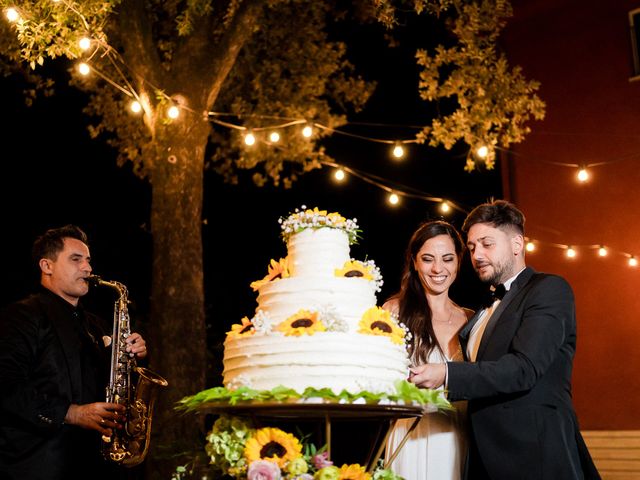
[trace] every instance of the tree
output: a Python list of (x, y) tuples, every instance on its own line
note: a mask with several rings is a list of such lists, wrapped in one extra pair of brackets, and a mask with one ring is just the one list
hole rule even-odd
[[(71, 83), (91, 95), (86, 109), (93, 137), (103, 138), (117, 149), (119, 166), (131, 162), (135, 173), (151, 182), (151, 230), (153, 246), (151, 301), (151, 342), (162, 357), (152, 357), (152, 367), (170, 380), (170, 388), (160, 396), (154, 420), (154, 447), (200, 436), (200, 426), (171, 413), (174, 402), (205, 387), (206, 354), (201, 225), (204, 169), (210, 167), (235, 184), (249, 173), (254, 183), (289, 186), (303, 173), (320, 167), (325, 155), (321, 139), (346, 121), (348, 113), (362, 108), (374, 87), (359, 77), (346, 56), (346, 45), (329, 37), (327, 23), (352, 16), (363, 22), (377, 19), (390, 28), (396, 23), (398, 13), (392, 0), (364, 0), (342, 6), (340, 2), (297, 0), (230, 0), (226, 2), (162, 0), (45, 0), (12, 2), (0, 0), (0, 5), (15, 9), (12, 28), (3, 27), (4, 64), (14, 69), (20, 57), (36, 76), (46, 59), (64, 58), (85, 63), (93, 74), (84, 76), (71, 64)], [(444, 120), (435, 119), (419, 139), (449, 148), (460, 139), (474, 147), (483, 139), (493, 145), (518, 141), (525, 132), (524, 121), (541, 113), (542, 105), (535, 95), (536, 85), (525, 81), (494, 53), (497, 33), (511, 9), (505, 0), (418, 0), (412, 3), (416, 12), (437, 15), (453, 26), (452, 49), (440, 48), (433, 59), (424, 51), (418, 58), (424, 68), (422, 90), (425, 99), (449, 99), (443, 106)], [(264, 141), (246, 150), (242, 134), (259, 118), (301, 129), (306, 123), (325, 125), (329, 130), (316, 130), (312, 141), (291, 133), (285, 147), (276, 148)], [(137, 117), (128, 108), (133, 99), (142, 110)], [(229, 117), (243, 124), (244, 132), (230, 127)], [(168, 108), (177, 106), (178, 118), (167, 118)], [(500, 88), (490, 88), (490, 79), (501, 79)], [(474, 108), (480, 98), (484, 108)]]

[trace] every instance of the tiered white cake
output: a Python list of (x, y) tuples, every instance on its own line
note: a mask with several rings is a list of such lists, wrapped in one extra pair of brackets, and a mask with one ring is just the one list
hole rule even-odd
[(359, 231), (355, 220), (346, 220), (340, 214), (302, 208), (281, 221), (282, 233), (289, 255), (279, 261), (272, 260), (266, 277), (251, 284), (258, 293), (256, 313), (252, 320), (246, 317), (229, 331), (224, 346), (224, 386), (230, 389), (245, 386), (259, 390), (268, 390), (278, 386), (292, 388), (301, 393), (308, 387), (331, 389), (337, 394), (344, 390), (353, 393), (364, 391), (393, 393), (395, 381), (407, 378), (409, 364), (405, 340), (406, 331), (389, 313), (376, 306), (376, 294), (382, 282), (380, 272), (372, 261), (360, 262), (350, 258), (350, 243), (356, 240)]

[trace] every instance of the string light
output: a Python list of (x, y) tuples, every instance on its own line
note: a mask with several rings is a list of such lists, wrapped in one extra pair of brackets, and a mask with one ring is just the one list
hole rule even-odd
[(607, 250), (604, 246), (600, 246), (598, 250), (598, 254), (600, 257), (604, 257), (607, 256), (608, 251)]
[(254, 145), (256, 141), (256, 137), (255, 136), (252, 132), (248, 132), (244, 137), (244, 141), (247, 146), (252, 146)]
[(451, 208), (447, 202), (445, 201), (440, 204), (440, 211), (445, 214), (450, 212)]
[(525, 248), (527, 252), (531, 252), (535, 251), (536, 247), (532, 240), (528, 240), (525, 246)]
[(80, 74), (85, 76), (89, 74), (91, 70), (91, 69), (87, 63), (83, 62), (82, 61), (79, 65), (78, 63), (78, 70)]
[(279, 142), (280, 138), (280, 134), (277, 132), (275, 131), (270, 133), (269, 138), (272, 143), (276, 143)]
[(178, 118), (180, 114), (180, 109), (175, 105), (173, 105), (168, 108), (167, 113), (168, 117), (172, 119), (176, 119)]
[(476, 151), (476, 153), (477, 157), (481, 159), (485, 159), (487, 158), (489, 153), (489, 149), (487, 146), (483, 145), (479, 147), (478, 147)]
[(572, 258), (572, 259), (576, 257), (576, 251), (573, 247), (569, 246), (566, 251), (566, 255), (568, 258)]
[(142, 106), (139, 101), (135, 100), (130, 103), (130, 110), (135, 113), (138, 113), (142, 111)]
[(628, 265), (632, 267), (636, 267), (638, 265), (638, 261), (636, 257), (632, 255), (632, 256), (629, 257), (628, 261)]
[(391, 205), (395, 206), (395, 205), (399, 204), (400, 199), (399, 196), (395, 193), (391, 193), (388, 197), (388, 201)]
[(580, 168), (577, 174), (577, 179), (582, 183), (586, 182), (589, 178), (589, 173), (585, 167), (581, 167), (583, 168)]
[(302, 135), (306, 138), (310, 138), (313, 134), (313, 129), (310, 125), (306, 125), (302, 130)]
[(405, 150), (403, 146), (399, 143), (396, 143), (393, 148), (392, 151), (392, 156), (397, 159), (402, 159), (405, 155)]
[(335, 180), (339, 181), (340, 182), (344, 180), (346, 176), (345, 172), (343, 169), (339, 168), (335, 170), (334, 175)]
[(84, 37), (80, 39), (78, 43), (80, 48), (85, 51), (89, 49), (91, 46), (91, 41), (88, 37)]
[(5, 10), (5, 15), (9, 22), (17, 22), (20, 18), (20, 16), (18, 12), (15, 8), (11, 7)]

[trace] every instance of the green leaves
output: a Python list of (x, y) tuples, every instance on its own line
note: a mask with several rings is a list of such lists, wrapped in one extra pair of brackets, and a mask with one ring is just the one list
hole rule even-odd
[(366, 391), (354, 392), (342, 391), (336, 394), (329, 388), (318, 389), (309, 387), (301, 394), (292, 389), (282, 386), (269, 390), (254, 390), (247, 387), (240, 387), (234, 390), (229, 390), (223, 387), (217, 387), (205, 390), (179, 400), (174, 408), (180, 411), (194, 411), (212, 406), (214, 404), (236, 405), (242, 402), (258, 401), (263, 402), (284, 402), (308, 399), (322, 399), (333, 402), (340, 402), (351, 403), (365, 401), (365, 403), (378, 403), (386, 401), (423, 405), (431, 405), (438, 409), (450, 409), (451, 405), (443, 396), (441, 391), (422, 389), (407, 381), (403, 380), (396, 382), (396, 393), (374, 393)]
[(440, 45), (432, 56), (423, 50), (416, 55), (417, 61), (421, 67), (419, 88), (421, 97), (428, 101), (450, 100), (439, 117), (432, 120), (431, 125), (423, 129), (417, 138), (422, 142), (450, 149), (461, 140), (470, 147), (465, 170), (474, 170), (477, 160), (473, 152), (480, 146), (488, 146), (488, 154), (482, 160), (488, 169), (494, 168), (496, 146), (506, 147), (523, 140), (525, 135), (531, 131), (526, 122), (532, 119), (543, 119), (546, 105), (535, 93), (539, 87), (539, 82), (525, 80), (519, 67), (510, 68), (506, 57), (497, 50), (497, 38), (507, 19), (512, 13), (510, 3), (506, 0), (489, 0), (471, 1), (460, 2), (453, 24), (452, 32), (457, 40), (457, 45), (449, 48)]

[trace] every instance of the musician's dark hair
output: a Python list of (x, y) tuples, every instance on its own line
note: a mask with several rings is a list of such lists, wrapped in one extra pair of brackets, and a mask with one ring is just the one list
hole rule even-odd
[(60, 252), (64, 249), (64, 238), (73, 238), (79, 240), (88, 245), (88, 239), (86, 233), (76, 225), (69, 224), (64, 226), (55, 228), (48, 229), (34, 241), (32, 248), (32, 258), (36, 265), (43, 258), (55, 260)]

